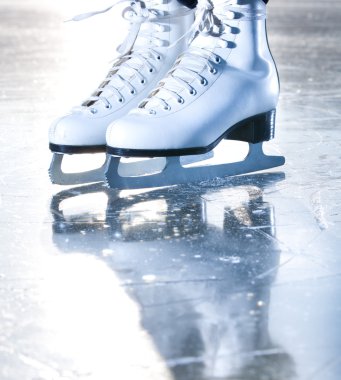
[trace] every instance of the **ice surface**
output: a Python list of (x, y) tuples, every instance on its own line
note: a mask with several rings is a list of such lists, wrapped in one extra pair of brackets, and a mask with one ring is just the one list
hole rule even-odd
[[(339, 380), (341, 371), (340, 297), (341, 293), (341, 200), (340, 135), (341, 119), (340, 32), (341, 3), (337, 0), (317, 1), (271, 0), (269, 4), (269, 38), (281, 77), (282, 89), (277, 121), (276, 139), (269, 146), (270, 153), (286, 155), (287, 162), (284, 167), (264, 173), (145, 192), (135, 191), (116, 193), (96, 184), (67, 189), (49, 184), (47, 171), (51, 157), (47, 147), (47, 130), (52, 119), (87, 96), (101, 80), (120, 36), (109, 32), (105, 23), (109, 16), (71, 26), (61, 23), (69, 15), (83, 12), (82, 1), (74, 2), (47, 2), (10, 0), (0, 3), (0, 118), (1, 122), (0, 219), (1, 252), (0, 259), (0, 380), (149, 379), (206, 380), (210, 379), (271, 380)], [(85, 10), (102, 8), (87, 1)]]

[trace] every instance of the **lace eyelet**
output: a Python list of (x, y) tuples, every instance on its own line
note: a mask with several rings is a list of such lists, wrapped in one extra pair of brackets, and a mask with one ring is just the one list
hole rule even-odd
[(215, 68), (212, 68), (208, 71), (214, 75), (218, 72), (217, 71)]
[(208, 82), (207, 81), (204, 77), (203, 79), (201, 79), (200, 83), (202, 84), (200, 85), (206, 86)]
[(149, 114), (154, 115), (156, 114), (156, 111), (152, 109), (150, 109), (149, 112)]
[(159, 54), (157, 57), (157, 60), (161, 60), (161, 56)]
[(171, 110), (171, 107), (168, 105), (167, 104), (164, 108), (164, 110), (168, 110), (167, 111)]
[(195, 92), (197, 91), (192, 88), (189, 92), (190, 94), (194, 96), (194, 94), (195, 96), (197, 92)]
[(221, 58), (217, 56), (215, 59), (215, 62), (218, 64), (222, 63), (221, 62)]
[(179, 98), (178, 101), (178, 103), (183, 104), (185, 103), (183, 102), (185, 102), (183, 98)]
[(93, 114), (95, 114), (99, 111), (97, 109), (93, 108), (91, 110), (90, 108), (90, 112)]
[(123, 103), (124, 99), (123, 98), (119, 98), (118, 101), (121, 103)]
[(129, 92), (133, 95), (134, 95), (136, 94), (136, 90), (134, 90), (136, 89), (132, 90)]
[(107, 105), (105, 105), (106, 110), (107, 109), (111, 109), (113, 107), (109, 104)]
[(143, 78), (140, 82), (141, 84), (145, 84), (146, 82), (145, 78), (144, 80)]
[(150, 73), (153, 73), (154, 71), (153, 67), (152, 69), (151, 67), (149, 70)]

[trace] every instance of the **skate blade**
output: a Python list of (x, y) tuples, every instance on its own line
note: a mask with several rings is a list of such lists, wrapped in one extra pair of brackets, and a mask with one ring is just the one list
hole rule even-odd
[[(109, 157), (107, 156), (105, 161), (101, 167), (91, 170), (83, 172), (73, 173), (64, 172), (62, 169), (62, 165), (64, 157), (64, 154), (54, 152), (49, 170), (49, 176), (52, 183), (62, 185), (74, 185), (92, 183), (101, 182), (105, 182), (105, 172)], [(213, 157), (213, 152), (209, 152), (203, 155), (185, 156), (181, 157), (181, 163), (184, 165), (192, 164)], [(146, 161), (151, 161), (151, 167), (158, 167), (164, 163), (164, 159), (160, 158), (161, 159), (146, 159)], [(140, 164), (135, 163), (134, 165), (130, 166), (130, 171), (135, 172), (141, 168)], [(143, 167), (147, 164), (144, 162)]]
[(180, 164), (183, 165), (188, 165), (196, 163), (213, 158), (214, 154), (214, 152), (212, 151), (210, 151), (204, 154), (195, 155), (181, 156), (180, 159)]
[(243, 161), (214, 165), (184, 167), (181, 156), (150, 159), (146, 161), (142, 161), (130, 163), (125, 163), (118, 157), (110, 156), (105, 175), (107, 185), (111, 188), (118, 190), (151, 188), (169, 186), (211, 180), (215, 178), (219, 178), (249, 173), (280, 166), (285, 163), (285, 158), (281, 156), (269, 156), (264, 154), (262, 147), (262, 143), (256, 144), (249, 144), (249, 150), (247, 155)]
[(48, 169), (50, 179), (53, 184), (66, 185), (74, 185), (90, 183), (97, 182), (103, 182), (105, 179), (105, 170), (107, 166), (109, 159), (107, 155), (105, 161), (101, 167), (91, 170), (78, 173), (70, 173), (62, 171), (62, 163), (64, 158), (64, 154), (57, 153), (53, 153), (53, 155), (49, 170)]

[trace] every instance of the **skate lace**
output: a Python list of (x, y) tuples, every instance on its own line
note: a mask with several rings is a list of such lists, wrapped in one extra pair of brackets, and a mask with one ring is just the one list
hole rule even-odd
[(235, 1), (225, 2), (214, 6), (210, 0), (203, 0), (199, 2), (196, 14), (196, 20), (189, 32), (191, 33), (190, 43), (194, 41), (198, 36), (205, 36), (205, 47), (200, 47), (191, 44), (187, 51), (179, 56), (172, 68), (154, 91), (138, 107), (137, 112), (155, 114), (157, 107), (161, 106), (166, 110), (172, 109), (167, 101), (171, 98), (176, 99), (178, 103), (184, 103), (184, 99), (180, 95), (184, 88), (188, 90), (191, 95), (196, 95), (195, 82), (203, 86), (207, 86), (208, 82), (203, 75), (203, 71), (207, 68), (212, 75), (216, 73), (215, 65), (221, 64), (221, 57), (212, 51), (216, 48), (224, 48), (228, 46), (227, 31), (233, 28), (229, 25), (229, 21), (234, 19), (235, 14), (231, 6), (235, 4)]
[[(129, 31), (125, 40), (117, 49), (120, 54), (118, 58), (114, 60), (110, 69), (106, 77), (101, 84), (94, 92), (91, 96), (84, 101), (81, 106), (74, 107), (73, 111), (81, 111), (90, 112), (94, 114), (98, 112), (96, 105), (103, 104), (109, 110), (112, 106), (108, 98), (114, 95), (119, 103), (124, 103), (123, 89), (128, 89), (132, 95), (137, 93), (136, 88), (130, 83), (133, 76), (137, 76), (141, 84), (146, 84), (146, 77), (141, 73), (141, 68), (146, 66), (150, 73), (155, 72), (155, 67), (153, 63), (162, 59), (161, 55), (156, 49), (163, 46), (171, 47), (181, 40), (183, 37), (171, 44), (157, 37), (158, 32), (163, 32), (165, 29), (161, 22), (165, 19), (187, 15), (191, 10), (182, 7), (178, 11), (166, 12), (156, 8), (163, 3), (163, 0), (152, 0), (146, 1), (134, 0), (133, 2), (128, 0), (120, 0), (113, 5), (103, 10), (86, 13), (73, 17), (70, 21), (80, 21), (108, 11), (119, 4), (128, 2), (130, 4), (122, 11), (122, 17), (130, 23)], [(146, 39), (147, 44), (145, 48), (139, 47), (134, 51), (134, 45), (137, 38), (142, 39)], [(141, 31), (142, 24), (147, 26)]]

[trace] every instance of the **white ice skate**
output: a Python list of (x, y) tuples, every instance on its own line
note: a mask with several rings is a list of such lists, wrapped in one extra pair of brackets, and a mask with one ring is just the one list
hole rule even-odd
[[(180, 4), (175, 0), (127, 0), (128, 6), (123, 12), (123, 17), (130, 22), (130, 31), (126, 39), (119, 48), (120, 55), (114, 63), (107, 76), (97, 90), (79, 107), (74, 108), (71, 112), (55, 121), (50, 129), (49, 135), (50, 149), (53, 153), (53, 157), (49, 171), (51, 182), (59, 184), (77, 184), (90, 182), (103, 181), (105, 164), (99, 169), (81, 173), (66, 173), (62, 171), (63, 154), (89, 153), (104, 152), (106, 141), (105, 137), (106, 129), (111, 122), (121, 117), (141, 102), (165, 75), (174, 63), (177, 57), (187, 46), (188, 38), (183, 38), (194, 22), (194, 11)], [(76, 20), (86, 18), (89, 14), (79, 16)], [(107, 9), (96, 13), (103, 13), (111, 8)], [(123, 4), (124, 0), (118, 1)]]
[[(128, 114), (110, 126), (107, 131), (107, 151), (111, 156), (106, 174), (107, 183), (113, 188), (121, 189), (165, 186), (257, 171), (274, 167), (284, 164), (284, 157), (276, 156), (266, 156), (262, 149), (262, 143), (274, 138), (275, 115), (279, 94), (279, 84), (277, 70), (268, 46), (265, 21), (266, 17), (266, 6), (262, 0), (254, 0), (214, 1), (214, 9), (210, 0), (200, 0), (197, 8), (196, 21), (192, 28), (195, 34), (188, 50), (179, 57), (168, 74), (146, 100)], [(249, 143), (249, 152), (243, 161), (211, 166), (185, 167), (179, 156), (202, 154), (212, 150), (222, 139), (243, 141)], [(123, 163), (120, 157), (162, 157), (166, 157), (161, 168), (157, 159), (155, 165), (144, 165), (143, 161), (130, 164)]]

